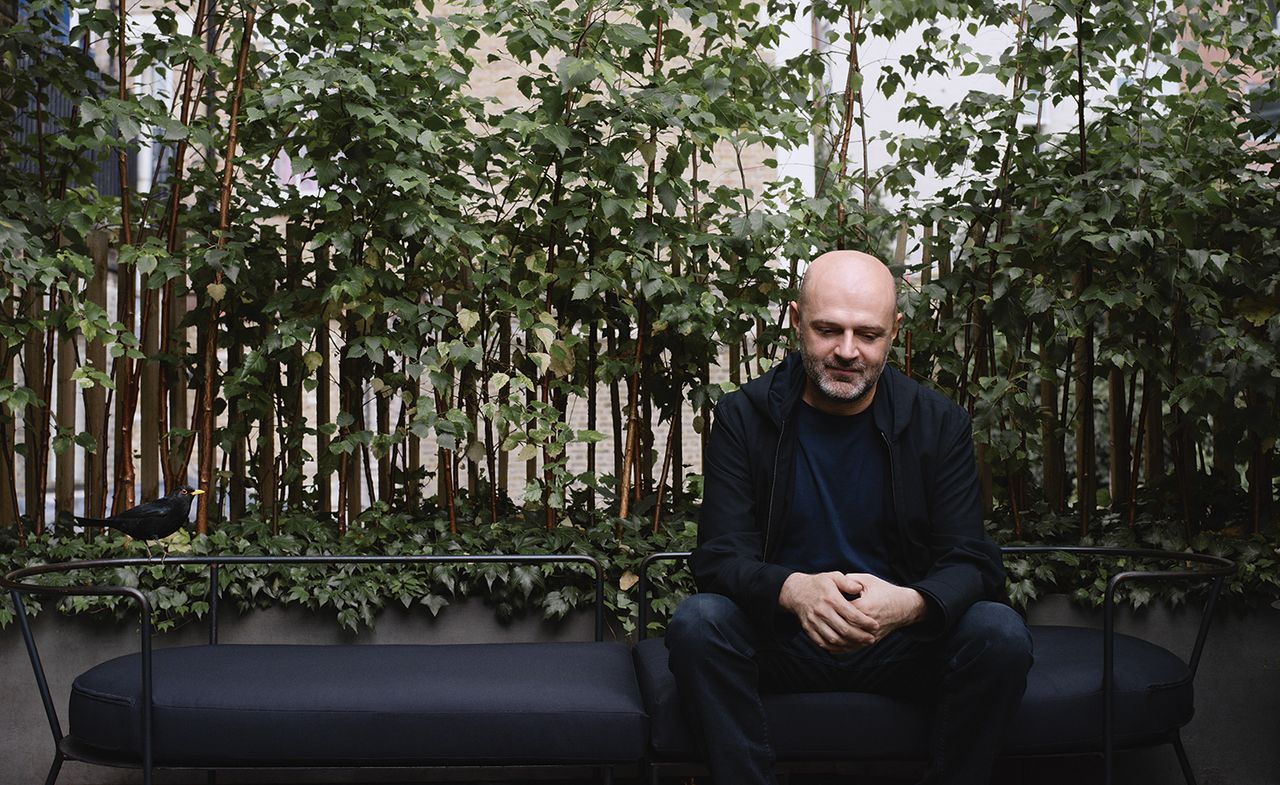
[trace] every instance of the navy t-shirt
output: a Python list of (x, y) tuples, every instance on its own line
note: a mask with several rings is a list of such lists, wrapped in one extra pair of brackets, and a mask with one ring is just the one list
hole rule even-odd
[(775, 558), (778, 564), (806, 573), (833, 571), (871, 573), (885, 580), (894, 581), (885, 534), (890, 514), (888, 452), (873, 420), (870, 408), (856, 415), (835, 415), (822, 412), (801, 401), (794, 419), (798, 440), (793, 493), (784, 535)]

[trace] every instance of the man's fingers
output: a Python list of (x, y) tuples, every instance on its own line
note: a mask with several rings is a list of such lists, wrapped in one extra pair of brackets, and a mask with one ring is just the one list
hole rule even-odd
[(879, 631), (880, 623), (861, 609), (855, 601), (845, 601), (836, 604), (835, 610), (846, 625), (859, 631), (864, 632), (873, 637)]
[(806, 628), (806, 634), (818, 647), (833, 654), (839, 654), (855, 650), (867, 646), (874, 642), (874, 638), (853, 627), (848, 628), (848, 634), (842, 634), (829, 625), (820, 622)]
[(853, 607), (846, 601), (841, 599), (824, 613), (815, 614), (812, 626), (814, 630), (820, 634), (824, 641), (830, 644), (864, 646), (875, 642), (879, 625), (875, 620)]
[(852, 574), (836, 574), (834, 578), (837, 587), (843, 594), (850, 595), (859, 595), (864, 592), (866, 588), (866, 584), (858, 575)]

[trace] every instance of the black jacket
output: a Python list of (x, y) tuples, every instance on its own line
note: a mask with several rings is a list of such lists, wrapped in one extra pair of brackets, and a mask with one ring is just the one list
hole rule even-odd
[[(886, 366), (872, 402), (873, 418), (889, 456), (893, 526), (886, 535), (894, 568), (904, 583), (924, 594), (933, 610), (921, 634), (943, 634), (978, 599), (1005, 600), (1004, 574), (999, 551), (983, 531), (970, 419), (962, 408)], [(778, 595), (791, 569), (772, 563), (788, 517), (794, 474), (796, 436), (792, 418), (806, 383), (800, 355), (793, 353), (774, 369), (719, 400), (705, 458), (705, 483), (697, 546), (690, 563), (700, 590), (729, 596), (762, 624), (771, 625), (779, 612)]]

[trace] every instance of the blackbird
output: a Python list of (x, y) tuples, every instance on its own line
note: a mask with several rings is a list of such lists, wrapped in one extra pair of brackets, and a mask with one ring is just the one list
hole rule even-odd
[(174, 533), (187, 522), (192, 499), (205, 491), (184, 486), (158, 499), (135, 506), (117, 515), (105, 518), (73, 516), (80, 525), (110, 527), (142, 541), (162, 539)]

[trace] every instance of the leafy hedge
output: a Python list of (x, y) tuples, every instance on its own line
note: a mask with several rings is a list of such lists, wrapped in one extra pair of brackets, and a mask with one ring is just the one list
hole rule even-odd
[[(693, 546), (694, 524), (674, 521), (657, 541), (647, 529), (650, 523), (639, 519), (606, 521), (587, 527), (567, 523), (548, 531), (538, 522), (516, 517), (493, 524), (484, 519), (456, 534), (449, 534), (447, 517), (438, 513), (412, 516), (374, 508), (362, 515), (361, 525), (339, 535), (329, 522), (302, 515), (284, 516), (275, 535), (268, 523), (252, 517), (201, 536), (182, 530), (159, 545), (167, 554), (218, 555), (379, 555), (511, 553), (534, 554), (582, 553), (600, 558), (606, 568), (606, 615), (627, 631), (634, 629), (635, 582), (640, 560), (656, 547), (685, 551)], [(533, 612), (553, 620), (593, 604), (592, 573), (579, 567), (560, 565), (487, 565), (363, 566), (237, 565), (220, 570), (220, 602), (241, 612), (274, 606), (297, 607), (333, 614), (341, 628), (353, 631), (373, 627), (378, 613), (387, 607), (424, 608), (434, 617), (458, 599), (481, 596), (500, 622)], [(152, 600), (158, 630), (170, 629), (208, 614), (207, 569), (197, 566), (157, 565), (119, 568), (108, 574), (79, 571), (42, 576), (40, 580), (53, 586), (87, 583), (124, 585), (143, 588)], [(33, 540), (20, 550), (11, 538), (1, 542), (0, 569), (7, 571), (31, 564), (147, 555), (144, 544), (110, 532), (92, 538), (51, 536)], [(59, 612), (127, 619), (136, 616), (136, 604), (124, 597), (76, 597), (61, 598), (54, 604)], [(691, 590), (687, 573), (666, 578), (655, 575), (659, 595), (683, 596)], [(14, 608), (7, 594), (0, 602), (0, 629), (12, 623)], [(31, 599), (27, 608), (39, 613), (50, 603)], [(654, 608), (663, 617), (672, 601), (659, 599)], [(157, 561), (163, 559), (156, 544), (151, 545)]]
[[(642, 519), (610, 519), (586, 527), (568, 523), (548, 531), (538, 521), (516, 516), (491, 525), (480, 510), (474, 525), (450, 535), (447, 517), (437, 512), (414, 516), (375, 509), (365, 514), (360, 525), (339, 536), (331, 525), (301, 514), (284, 517), (278, 535), (262, 520), (248, 519), (195, 537), (182, 530), (164, 544), (168, 553), (244, 555), (367, 554), (372, 555), (518, 553), (581, 553), (599, 558), (606, 567), (606, 616), (621, 633), (634, 634), (638, 564), (649, 552), (692, 549), (697, 531), (690, 515), (678, 518), (657, 538)], [(482, 597), (500, 621), (531, 613), (555, 620), (594, 602), (590, 573), (549, 565), (533, 567), (498, 565), (403, 567), (329, 567), (238, 565), (220, 571), (221, 601), (242, 612), (273, 606), (299, 607), (333, 615), (341, 628), (354, 631), (375, 626), (378, 613), (387, 607), (422, 608), (434, 616), (462, 597)], [(1068, 593), (1079, 605), (1100, 606), (1108, 575), (1130, 566), (1129, 560), (1096, 560), (1058, 554), (1006, 559), (1009, 594), (1015, 607), (1025, 607), (1047, 593)], [(1280, 600), (1280, 540), (1274, 537), (1217, 532), (1198, 534), (1189, 549), (1235, 559), (1240, 569), (1227, 583), (1223, 598), (1226, 606), (1240, 612)], [(142, 587), (152, 599), (157, 629), (167, 630), (207, 615), (207, 572), (200, 568), (156, 565), (91, 576), (76, 572), (44, 577), (61, 584), (94, 581)], [(11, 540), (3, 543), (0, 568), (6, 571), (34, 563), (146, 555), (142, 544), (114, 534), (91, 539), (51, 537), (30, 541), (26, 549), (15, 549)], [(1103, 521), (1103, 533), (1082, 544), (1182, 550), (1187, 547), (1179, 522), (1152, 520), (1133, 530), (1115, 515)], [(654, 585), (654, 624), (662, 626), (680, 599), (694, 589), (687, 570), (656, 567), (650, 572)], [(1121, 599), (1137, 609), (1159, 599), (1177, 606), (1203, 595), (1203, 585), (1129, 585), (1121, 589)], [(120, 598), (71, 597), (56, 602), (58, 612), (130, 619), (135, 613), (133, 602)], [(1034, 524), (1035, 543), (1077, 544), (1073, 517), (1045, 513)], [(0, 629), (13, 622), (13, 607), (7, 594), (0, 602)], [(33, 599), (27, 606), (36, 613), (47, 608), (48, 603)], [(1004, 529), (992, 523), (996, 537)]]

